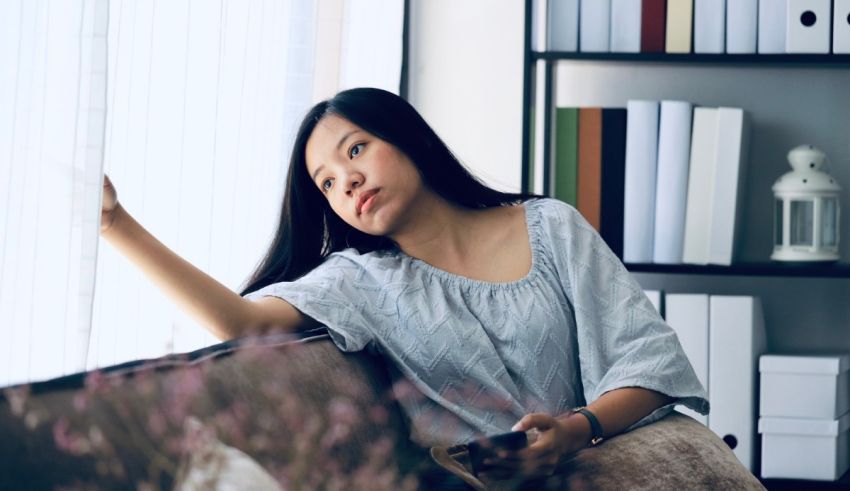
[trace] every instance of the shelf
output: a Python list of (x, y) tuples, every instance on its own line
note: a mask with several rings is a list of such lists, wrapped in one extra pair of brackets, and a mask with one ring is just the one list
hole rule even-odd
[(741, 276), (792, 277), (827, 278), (850, 278), (850, 263), (826, 263), (816, 264), (794, 263), (780, 263), (766, 262), (764, 263), (742, 263), (729, 266), (677, 264), (677, 265), (625, 263), (626, 268), (632, 272), (645, 273), (702, 275)]
[(659, 63), (723, 65), (774, 66), (826, 67), (844, 68), (850, 66), (850, 54), (692, 54), (644, 53), (589, 53), (585, 52), (531, 51), (531, 61), (545, 60), (552, 61), (562, 60), (613, 61)]

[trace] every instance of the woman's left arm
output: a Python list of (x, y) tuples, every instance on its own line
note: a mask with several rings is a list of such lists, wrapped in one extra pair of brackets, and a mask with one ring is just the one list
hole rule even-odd
[[(607, 392), (586, 407), (596, 416), (603, 431), (603, 437), (608, 438), (619, 433), (660, 407), (670, 404), (675, 399), (656, 391), (638, 387), (624, 387)], [(557, 417), (569, 426), (575, 425), (587, 429), (588, 438), (578, 443), (581, 449), (590, 442), (591, 429), (588, 418), (581, 414), (572, 413)]]
[[(584, 415), (577, 413), (567, 413), (556, 417), (541, 413), (525, 415), (511, 430), (518, 431), (527, 431), (535, 427), (540, 433), (539, 438), (525, 449), (517, 452), (506, 452), (498, 462), (492, 462), (506, 474), (520, 473), (531, 476), (543, 476), (550, 475), (564, 458), (588, 446), (592, 437), (592, 430), (589, 420)], [(624, 387), (607, 392), (586, 407), (596, 416), (603, 431), (603, 438), (609, 438), (617, 434), (659, 408), (672, 402), (673, 398), (656, 391), (637, 387)]]

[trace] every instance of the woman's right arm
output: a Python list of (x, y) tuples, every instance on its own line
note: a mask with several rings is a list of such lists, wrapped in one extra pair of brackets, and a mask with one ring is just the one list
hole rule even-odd
[(316, 322), (304, 315), (284, 300), (272, 297), (264, 297), (256, 301), (245, 299), (173, 252), (142, 227), (118, 202), (114, 188), (106, 176), (104, 184), (104, 199), (102, 213), (101, 236), (121, 252), (182, 309), (222, 340), (280, 330), (291, 332), (311, 326)]

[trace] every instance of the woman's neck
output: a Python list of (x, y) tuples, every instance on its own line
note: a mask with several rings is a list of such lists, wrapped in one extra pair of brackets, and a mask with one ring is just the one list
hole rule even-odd
[(436, 258), (440, 258), (441, 262), (464, 263), (475, 250), (474, 245), (479, 241), (479, 234), (482, 229), (482, 217), (488, 214), (486, 209), (468, 209), (450, 203), (438, 197), (434, 197), (416, 206), (404, 229), (391, 236), (404, 253), (430, 263)]

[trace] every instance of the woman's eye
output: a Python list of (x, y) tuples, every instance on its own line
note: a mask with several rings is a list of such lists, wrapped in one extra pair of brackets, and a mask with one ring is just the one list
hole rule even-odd
[(352, 147), (350, 153), (350, 157), (353, 157), (359, 154), (361, 150), (357, 150), (356, 154), (354, 151), (354, 150), (364, 145), (365, 144), (359, 143)]
[(323, 191), (328, 191), (330, 188), (332, 184), (332, 179), (328, 178), (323, 181), (321, 185)]

